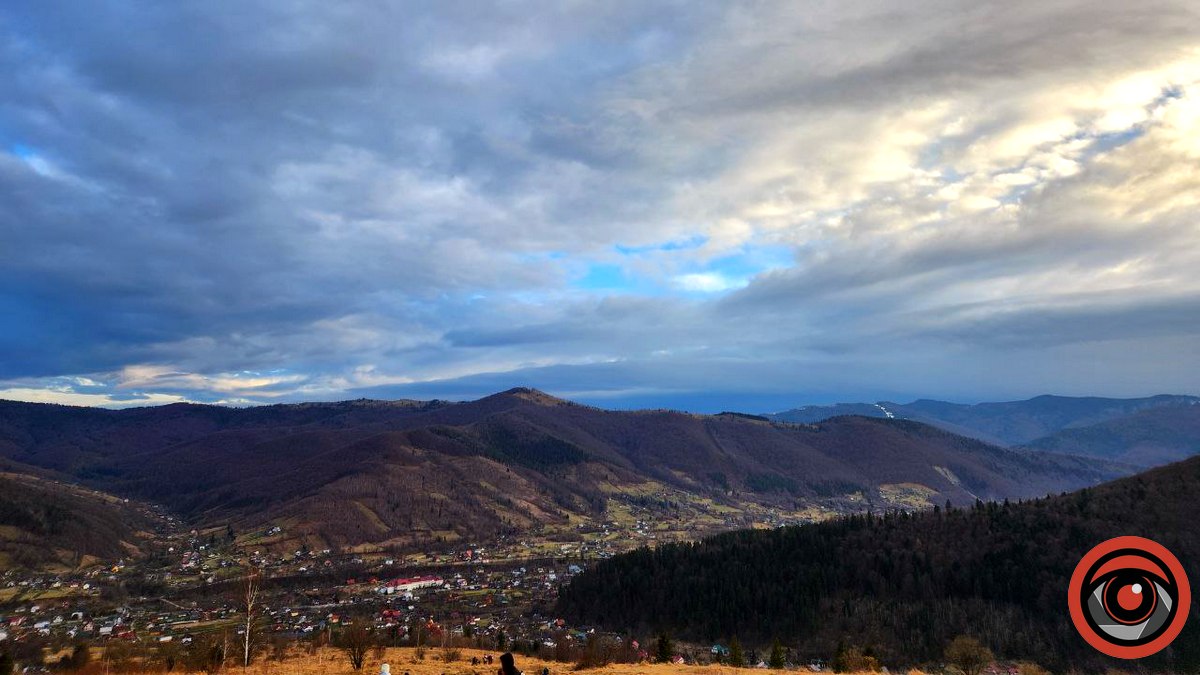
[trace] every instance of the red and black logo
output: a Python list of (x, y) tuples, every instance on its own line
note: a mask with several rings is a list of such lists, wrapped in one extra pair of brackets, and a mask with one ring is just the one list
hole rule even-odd
[(1068, 603), (1073, 623), (1084, 639), (1096, 649), (1110, 656), (1128, 659), (1142, 658), (1162, 650), (1179, 634), (1187, 618), (1191, 602), (1190, 586), (1180, 563), (1167, 549), (1155, 542), (1141, 537), (1123, 536), (1103, 542), (1087, 553), (1076, 567), (1069, 585)]

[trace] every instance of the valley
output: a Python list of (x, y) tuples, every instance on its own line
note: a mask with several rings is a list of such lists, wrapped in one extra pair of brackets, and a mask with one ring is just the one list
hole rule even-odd
[[(183, 405), (121, 412), (0, 402), (0, 447), (8, 489), (0, 508), (0, 615), (9, 644), (52, 646), (125, 640), (149, 649), (191, 645), (240, 630), (239, 596), (248, 577), (260, 584), (262, 639), (327, 640), (350, 624), (366, 624), (396, 645), (410, 644), (426, 623), (473, 645), (505, 640), (552, 649), (565, 638), (578, 649), (591, 629), (617, 627), (595, 622), (559, 592), (590, 568), (638, 551), (689, 544), (733, 531), (777, 532), (860, 514), (901, 514), (1028, 498), (1093, 486), (1134, 471), (1128, 463), (1053, 452), (1002, 448), (909, 420), (845, 416), (814, 423), (783, 423), (741, 414), (696, 415), (666, 411), (613, 412), (574, 404), (533, 390), (516, 389), (467, 403), (358, 401), (245, 409)], [(691, 646), (732, 636), (680, 634)], [(796, 643), (796, 658), (820, 660), (821, 654)], [(621, 622), (649, 639), (656, 625)]]

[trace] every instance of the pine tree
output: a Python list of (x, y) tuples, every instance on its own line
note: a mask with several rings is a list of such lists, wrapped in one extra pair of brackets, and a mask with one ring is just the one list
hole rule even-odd
[(657, 643), (656, 656), (656, 660), (661, 663), (670, 663), (674, 655), (673, 653), (674, 649), (669, 637), (666, 633), (662, 633), (659, 637)]
[(768, 664), (771, 669), (782, 669), (785, 665), (785, 657), (782, 645), (777, 638), (772, 645)]
[(734, 637), (731, 642), (730, 648), (729, 665), (735, 667), (745, 667), (745, 656), (741, 645), (737, 637)]

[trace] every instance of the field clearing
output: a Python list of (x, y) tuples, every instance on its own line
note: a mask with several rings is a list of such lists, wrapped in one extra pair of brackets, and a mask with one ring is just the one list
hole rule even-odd
[[(314, 655), (295, 655), (281, 662), (261, 660), (245, 669), (231, 665), (221, 672), (234, 674), (243, 673), (250, 675), (378, 675), (381, 663), (389, 663), (392, 675), (495, 675), (499, 668), (499, 652), (462, 648), (460, 659), (449, 663), (443, 661), (441, 649), (434, 648), (426, 650), (424, 660), (418, 659), (414, 648), (388, 648), (382, 660), (369, 652), (362, 670), (357, 672), (352, 669), (344, 651), (326, 647)], [(757, 669), (707, 665), (692, 666), (650, 663), (630, 664), (617, 664), (577, 671), (573, 664), (522, 657), (517, 655), (516, 666), (526, 675), (540, 675), (543, 668), (548, 668), (551, 675), (566, 675), (577, 672), (605, 675), (732, 675), (768, 672)], [(482, 657), (486, 654), (492, 654), (497, 659), (492, 666), (471, 666), (471, 657)], [(786, 672), (808, 673), (808, 669), (794, 669)], [(200, 675), (194, 671), (181, 671), (191, 675)]]
[(922, 484), (912, 483), (895, 483), (891, 484), (880, 484), (879, 489), (881, 497), (891, 505), (913, 510), (918, 509), (929, 508), (933, 506), (933, 498), (937, 495), (937, 491)]

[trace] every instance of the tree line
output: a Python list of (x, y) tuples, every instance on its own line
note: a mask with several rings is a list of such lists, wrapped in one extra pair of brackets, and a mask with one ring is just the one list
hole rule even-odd
[[(1157, 540), (1175, 553), (1195, 579), (1200, 555), (1200, 519), (1195, 518), (1194, 495), (1200, 484), (1199, 458), (1096, 488), (1023, 503), (976, 503), (968, 508), (937, 508), (922, 512), (854, 515), (819, 524), (773, 530), (732, 532), (700, 541), (643, 549), (599, 562), (561, 590), (558, 608), (569, 620), (623, 632), (669, 632), (686, 639), (715, 642), (735, 636), (762, 647), (779, 638), (801, 658), (828, 659), (850, 644), (866, 649), (883, 662), (896, 665), (939, 663), (946, 644), (960, 634), (976, 636), (1003, 658), (1035, 660), (1056, 669), (1075, 667), (1099, 670), (1122, 665), (1090, 648), (1077, 634), (1066, 613), (1066, 588), (1075, 563), (1093, 546), (1113, 536), (1136, 534)], [(1142, 663), (1148, 667), (1190, 671), (1200, 668), (1200, 625), (1193, 620), (1170, 648)]]

